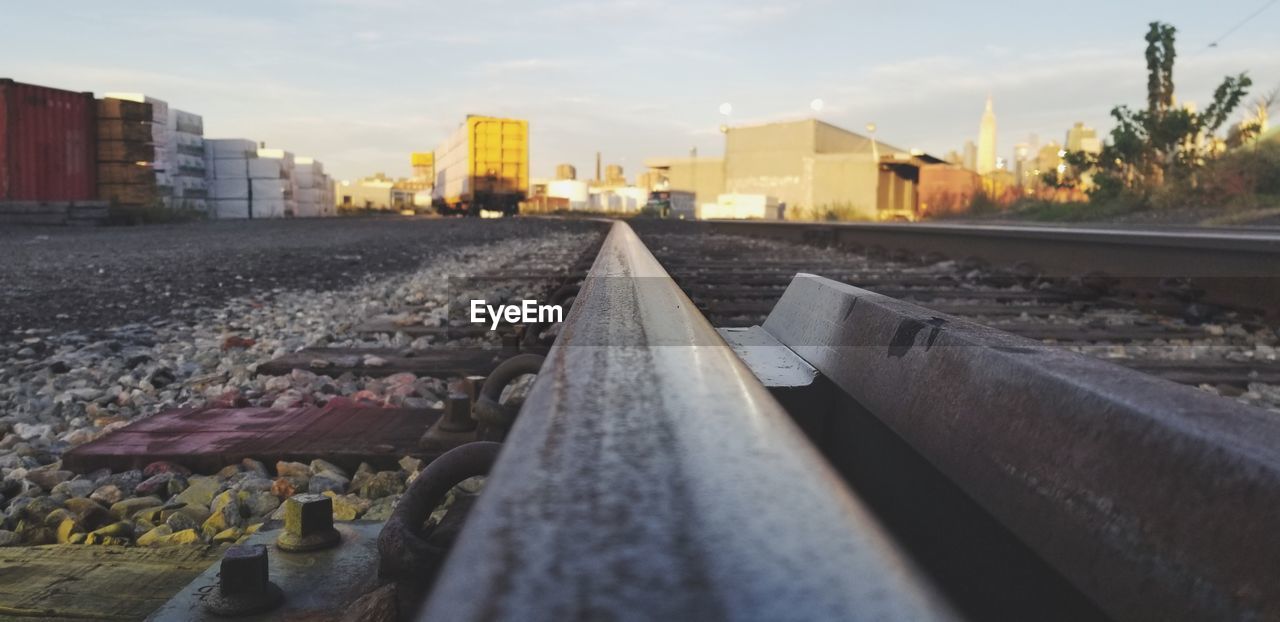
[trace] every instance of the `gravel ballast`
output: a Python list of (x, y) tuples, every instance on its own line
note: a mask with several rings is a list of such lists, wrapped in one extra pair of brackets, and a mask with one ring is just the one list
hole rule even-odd
[[(309, 492), (333, 496), (337, 519), (385, 519), (421, 465), (407, 456), (394, 471), (376, 471), (365, 465), (351, 473), (320, 460), (303, 463), (262, 464), (248, 459), (214, 473), (192, 474), (179, 464), (155, 463), (140, 471), (72, 473), (61, 468), (61, 452), (163, 409), (205, 405), (286, 407), (324, 403), (338, 395), (372, 407), (440, 407), (449, 381), (401, 373), (380, 379), (352, 374), (331, 377), (298, 370), (283, 376), (254, 376), (258, 363), (310, 346), (423, 348), (432, 345), (432, 338), (379, 334), (358, 336), (350, 329), (369, 318), (395, 313), (438, 324), (445, 304), (470, 294), (450, 287), (451, 280), (492, 269), (562, 268), (599, 236), (590, 226), (532, 221), (387, 220), (352, 220), (350, 237), (323, 232), (336, 251), (316, 241), (273, 251), (273, 237), (249, 232), (230, 258), (218, 244), (178, 250), (164, 244), (110, 258), (119, 274), (93, 286), (143, 292), (137, 302), (148, 319), (111, 326), (97, 313), (73, 314), (39, 328), (8, 329), (0, 340), (0, 521), (0, 545), (53, 543), (164, 544), (237, 541), (251, 533), (291, 494)], [(165, 284), (182, 296), (150, 297), (136, 283), (125, 256), (147, 263), (171, 256), (173, 260)], [(206, 262), (246, 265), (236, 285), (199, 291), (205, 271), (185, 280), (181, 271)], [(491, 284), (506, 296), (531, 296), (547, 284), (520, 281)], [(74, 307), (83, 290), (67, 293), (55, 282), (44, 293), (50, 304)], [(61, 248), (103, 232), (92, 231), (32, 242)], [(499, 347), (493, 334), (447, 344)], [(211, 236), (240, 239), (219, 223), (204, 225)], [(319, 231), (308, 226), (277, 228), (291, 234)], [(176, 228), (178, 237), (199, 238), (196, 228)], [(341, 260), (342, 270), (330, 263), (334, 253), (361, 257)], [(4, 278), (37, 281), (6, 269)], [(125, 244), (109, 230), (103, 239)], [(158, 227), (156, 237), (168, 240), (168, 230)], [(39, 253), (27, 250), (27, 261), (37, 261)], [(129, 240), (144, 229), (119, 234)], [(68, 279), (96, 280), (81, 273)], [(81, 327), (68, 330), (57, 328), (60, 323)], [(198, 304), (164, 304), (177, 299)]]

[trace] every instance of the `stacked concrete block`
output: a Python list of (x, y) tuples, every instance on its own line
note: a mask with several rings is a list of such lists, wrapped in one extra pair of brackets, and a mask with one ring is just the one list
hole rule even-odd
[(204, 143), (208, 210), (210, 217), (221, 219), (242, 219), (255, 217), (251, 208), (249, 176), (249, 162), (256, 159), (257, 146), (255, 142), (247, 139), (206, 139)]
[(291, 217), (296, 215), (297, 206), (294, 191), (293, 175), (295, 164), (295, 159), (293, 153), (280, 149), (259, 148), (249, 162), (250, 192), (252, 203), (254, 218), (274, 218)]
[(296, 217), (314, 217), (331, 216), (335, 212), (332, 200), (332, 184), (328, 175), (324, 173), (323, 164), (308, 157), (296, 157), (295, 162), (294, 174), (295, 196), (297, 207)]
[(297, 158), (290, 151), (260, 147), (252, 141), (241, 139), (206, 139), (205, 146), (207, 178), (210, 212), (216, 218), (270, 218), (326, 216), (334, 213), (331, 179), (324, 172), (323, 165), (311, 158)]
[(167, 172), (172, 182), (173, 192), (173, 206), (178, 208), (205, 211), (207, 207), (207, 165), (205, 155), (202, 116), (171, 108), (168, 120), (168, 135), (169, 143), (167, 151), (170, 155), (170, 168)]

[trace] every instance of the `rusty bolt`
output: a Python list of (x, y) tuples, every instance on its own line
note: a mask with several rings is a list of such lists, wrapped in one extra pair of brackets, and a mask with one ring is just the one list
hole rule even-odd
[(468, 432), (476, 428), (476, 423), (471, 414), (471, 398), (465, 393), (458, 392), (448, 394), (445, 403), (445, 411), (439, 423), (440, 430), (452, 432)]
[(241, 616), (267, 611), (278, 605), (283, 599), (283, 591), (269, 580), (269, 564), (267, 547), (261, 544), (232, 546), (226, 551), (220, 565), (218, 590), (206, 596), (203, 602), (204, 607), (212, 613), (223, 616)]
[(333, 507), (331, 498), (320, 494), (299, 494), (291, 497), (285, 501), (284, 520), (284, 529), (277, 540), (277, 545), (283, 550), (291, 552), (304, 552), (327, 548), (337, 545), (342, 537), (333, 525)]
[(464, 390), (473, 402), (478, 398), (479, 392), (486, 378), (485, 376), (479, 375), (471, 375), (464, 378), (462, 382)]

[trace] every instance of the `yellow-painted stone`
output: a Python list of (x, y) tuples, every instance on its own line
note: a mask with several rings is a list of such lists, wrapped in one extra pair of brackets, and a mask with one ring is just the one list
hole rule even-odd
[(371, 505), (371, 501), (352, 494), (339, 495), (331, 491), (324, 491), (322, 494), (332, 499), (333, 515), (334, 520), (341, 521), (349, 521), (356, 520), (360, 514), (368, 510)]
[(226, 505), (234, 501), (238, 501), (235, 491), (227, 490), (214, 497), (210, 505), (210, 509), (211, 513), (216, 514)]
[(167, 525), (160, 525), (147, 532), (138, 538), (136, 542), (139, 546), (151, 546), (159, 543), (173, 533), (171, 528)]
[(163, 522), (167, 517), (163, 516), (165, 509), (161, 506), (142, 510), (134, 515), (135, 519), (139, 519), (144, 520), (154, 525), (157, 525)]
[(228, 529), (237, 527), (241, 524), (243, 520), (238, 513), (238, 506), (233, 505), (229, 505), (213, 513), (201, 526), (201, 532), (207, 536), (212, 536)]
[(71, 536), (78, 534), (83, 534), (83, 530), (77, 521), (72, 518), (66, 518), (58, 525), (56, 533), (58, 543), (65, 544), (71, 543)]
[(160, 498), (153, 496), (142, 497), (125, 499), (110, 506), (110, 512), (121, 519), (128, 519), (140, 511), (149, 510), (154, 508), (163, 506), (163, 502)]
[(249, 535), (257, 533), (261, 527), (262, 527), (263, 523), (255, 523), (248, 526), (245, 530), (245, 534)]
[(90, 532), (88, 544), (103, 543), (105, 538), (122, 538), (127, 539), (133, 537), (133, 527), (129, 522), (120, 521)]
[(164, 539), (164, 543), (169, 544), (191, 544), (201, 542), (200, 535), (193, 529), (187, 529), (172, 534)]
[(213, 543), (224, 543), (233, 542), (239, 539), (243, 533), (241, 529), (237, 527), (231, 527), (216, 534), (213, 538)]
[(83, 533), (72, 533), (68, 539), (68, 544), (82, 544), (86, 542), (87, 538), (87, 534)]
[(57, 508), (48, 514), (44, 520), (44, 525), (56, 530), (64, 520), (76, 518), (74, 514), (64, 508)]

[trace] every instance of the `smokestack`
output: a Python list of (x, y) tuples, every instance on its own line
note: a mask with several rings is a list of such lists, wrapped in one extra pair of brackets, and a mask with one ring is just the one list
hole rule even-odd
[(596, 156), (596, 163), (595, 180), (599, 183), (602, 179), (601, 174), (601, 153), (597, 151)]

